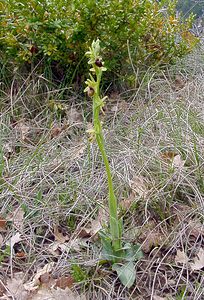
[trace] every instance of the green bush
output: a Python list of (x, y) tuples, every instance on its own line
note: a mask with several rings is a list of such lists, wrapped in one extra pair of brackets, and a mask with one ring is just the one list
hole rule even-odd
[(51, 65), (58, 76), (63, 77), (67, 69), (72, 77), (74, 72), (81, 75), (87, 72), (84, 54), (94, 39), (99, 38), (104, 48), (104, 57), (107, 62), (107, 68), (117, 74), (126, 75), (132, 69), (131, 64), (142, 69), (150, 66), (167, 64), (191, 51), (198, 40), (187, 31), (191, 26), (191, 17), (182, 22), (176, 16), (176, 1), (126, 0), (97, 0), (71, 0), (22, 0), (18, 1), (12, 0), (3, 0), (0, 5), (1, 12), (0, 29), (0, 55), (3, 61), (13, 61), (16, 65), (20, 65), (24, 62), (34, 65), (38, 63), (43, 69), (47, 65)]

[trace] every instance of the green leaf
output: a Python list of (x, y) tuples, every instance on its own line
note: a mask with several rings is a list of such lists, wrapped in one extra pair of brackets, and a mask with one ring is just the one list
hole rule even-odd
[(136, 277), (136, 272), (134, 264), (132, 261), (131, 261), (122, 265), (117, 263), (113, 264), (112, 269), (112, 270), (116, 271), (119, 278), (121, 282), (125, 287), (129, 288), (134, 284)]
[(104, 259), (110, 262), (114, 263), (120, 261), (121, 261), (125, 258), (125, 254), (122, 248), (117, 251), (115, 251), (113, 247), (111, 237), (105, 232), (101, 230), (99, 233), (101, 239), (102, 247), (102, 259)]
[(141, 259), (142, 257), (143, 259), (143, 253), (140, 248), (141, 248), (139, 244), (133, 245), (129, 243), (126, 243), (123, 248), (124, 251), (125, 249), (125, 256), (124, 258), (129, 261), (136, 261)]
[(99, 233), (101, 239), (102, 245), (102, 259), (105, 259), (109, 261), (114, 261), (115, 257), (115, 256), (112, 245), (111, 239), (105, 232), (101, 230)]

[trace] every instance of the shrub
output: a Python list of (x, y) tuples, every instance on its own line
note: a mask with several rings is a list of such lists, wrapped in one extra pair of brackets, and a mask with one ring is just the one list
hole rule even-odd
[(24, 62), (36, 64), (42, 61), (41, 65), (52, 64), (57, 75), (61, 73), (65, 76), (65, 70), (70, 69), (70, 75), (76, 71), (80, 74), (86, 73), (87, 69), (84, 54), (93, 40), (99, 37), (104, 48), (104, 56), (107, 63), (107, 68), (118, 74), (127, 75), (132, 65), (140, 68), (171, 63), (177, 58), (187, 54), (197, 44), (197, 39), (188, 32), (192, 21), (191, 17), (182, 22), (176, 15), (176, 1), (126, 0), (114, 0), (110, 1), (104, 0), (97, 1), (91, 0), (58, 0), (41, 0), (35, 1), (31, 0), (25, 1), (5, 0), (0, 4), (3, 12), (0, 23), (0, 50), (5, 61), (11, 59), (18, 65)]

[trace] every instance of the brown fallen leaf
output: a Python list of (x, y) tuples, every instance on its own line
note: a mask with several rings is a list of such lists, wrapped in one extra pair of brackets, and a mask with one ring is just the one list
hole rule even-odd
[(153, 298), (153, 300), (167, 300), (169, 298), (163, 297), (159, 297), (161, 296), (154, 295)]
[(189, 259), (188, 258), (184, 251), (178, 250), (177, 251), (177, 255), (176, 253), (175, 260), (176, 264), (180, 263), (181, 264), (187, 264)]
[(61, 289), (66, 289), (67, 287), (70, 288), (73, 286), (74, 282), (74, 280), (72, 276), (70, 275), (68, 276), (62, 276), (56, 280), (55, 287), (57, 287)]
[(41, 275), (40, 274), (39, 281), (41, 286), (43, 285), (49, 287), (53, 285), (54, 284), (54, 280), (51, 275), (51, 274), (47, 272), (45, 273)]
[(204, 249), (202, 248), (200, 248), (197, 255), (194, 259), (194, 262), (190, 264), (192, 271), (195, 271), (200, 270), (204, 268)]
[(20, 207), (16, 209), (13, 214), (12, 221), (14, 225), (17, 230), (22, 231), (23, 227), (24, 223), (23, 225), (24, 219), (24, 214), (25, 214), (22, 208)]
[(6, 230), (7, 219), (6, 221), (4, 218), (0, 217), (0, 232), (5, 232)]
[(90, 224), (88, 227), (84, 227), (79, 230), (78, 236), (82, 238), (88, 237), (92, 237), (92, 238), (96, 239), (96, 236), (98, 232), (102, 229), (104, 224), (107, 224), (108, 220), (108, 215), (106, 211), (101, 207), (98, 212), (98, 215), (95, 220), (91, 220)]
[(16, 257), (19, 259), (23, 259), (26, 258), (26, 253), (24, 251), (20, 251), (16, 253), (15, 256)]
[(26, 291), (32, 291), (37, 290), (41, 282), (40, 281), (41, 276), (45, 274), (49, 274), (53, 269), (54, 265), (54, 262), (52, 262), (47, 264), (43, 267), (44, 268), (38, 270), (32, 281), (28, 282), (24, 284), (24, 287)]
[(173, 158), (178, 154), (176, 152), (172, 151), (166, 151), (161, 153), (161, 158), (166, 161), (168, 162), (173, 160)]
[(45, 287), (41, 287), (43, 288), (38, 289), (37, 293), (30, 299), (35, 300), (86, 300), (86, 297), (82, 295), (83, 296), (78, 295), (74, 293), (68, 288), (64, 289), (56, 288), (57, 289), (53, 288), (48, 289)]
[(6, 242), (6, 245), (10, 246), (11, 250), (13, 249), (14, 245), (22, 240), (21, 237), (21, 235), (18, 231), (16, 234), (11, 237), (9, 241)]
[(153, 248), (162, 245), (166, 237), (165, 236), (164, 230), (160, 230), (160, 229), (154, 221), (149, 221), (141, 230), (140, 239), (142, 243), (142, 249), (145, 253), (149, 253), (152, 249)]
[(53, 126), (51, 129), (50, 133), (51, 137), (51, 139), (52, 139), (56, 137), (62, 132), (62, 128), (57, 126)]
[(5, 297), (7, 297), (8, 298), (3, 298), (3, 297), (0, 299), (10, 299), (11, 296), (13, 298), (11, 299), (20, 300), (28, 300), (29, 298), (29, 292), (25, 290), (23, 282), (23, 278), (24, 276), (22, 272), (18, 273), (15, 273), (13, 277), (14, 278), (9, 279), (7, 282), (6, 286), (7, 290), (5, 293)]
[(130, 183), (130, 187), (131, 187), (133, 193), (137, 196), (145, 198), (147, 195), (148, 190), (145, 178), (142, 176), (134, 176)]
[(62, 243), (63, 243), (69, 240), (69, 236), (65, 234), (63, 234), (63, 232), (59, 230), (59, 226), (58, 225), (54, 225), (53, 227), (54, 233), (55, 241)]
[(18, 133), (20, 133), (20, 136), (23, 141), (25, 141), (30, 130), (30, 127), (26, 125), (24, 121), (22, 120), (23, 121), (19, 121), (15, 127)]
[(144, 177), (140, 175), (141, 176), (134, 176), (133, 178), (130, 182), (131, 192), (128, 198), (125, 199), (120, 202), (121, 207), (125, 209), (126, 210), (128, 210), (134, 202), (141, 198), (145, 199), (147, 197), (148, 191), (147, 185), (146, 181)]
[(183, 161), (180, 155), (179, 154), (177, 155), (173, 158), (172, 165), (175, 169), (182, 169), (184, 167), (185, 163), (184, 159)]
[(195, 237), (196, 239), (200, 236), (204, 236), (204, 224), (202, 224), (199, 220), (195, 221), (193, 221), (191, 220), (188, 225), (187, 233), (190, 235)]
[(4, 240), (1, 234), (0, 235), (0, 249), (3, 245), (3, 240)]
[(116, 113), (120, 111), (122, 112), (126, 112), (128, 108), (128, 103), (124, 100), (120, 100), (122, 101), (118, 101), (117, 104), (111, 107), (111, 112), (115, 112)]
[(67, 115), (68, 121), (70, 125), (81, 125), (83, 123), (83, 119), (82, 114), (78, 111), (77, 110), (77, 109), (72, 107), (67, 113)]
[(120, 202), (121, 207), (126, 210), (130, 209), (130, 208), (134, 202), (136, 197), (135, 196), (135, 195), (132, 191), (130, 195), (128, 198), (127, 198), (121, 201)]

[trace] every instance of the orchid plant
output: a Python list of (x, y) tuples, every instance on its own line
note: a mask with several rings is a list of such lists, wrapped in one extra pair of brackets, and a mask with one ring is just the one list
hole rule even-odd
[(111, 262), (113, 270), (117, 272), (119, 278), (124, 285), (128, 287), (132, 286), (135, 280), (135, 267), (134, 262), (142, 257), (142, 253), (139, 245), (132, 245), (129, 243), (124, 244), (122, 241), (122, 219), (119, 219), (118, 212), (118, 205), (114, 190), (111, 171), (105, 148), (105, 143), (103, 135), (102, 126), (100, 119), (100, 113), (103, 109), (107, 97), (101, 97), (100, 92), (100, 85), (103, 72), (107, 70), (104, 65), (104, 62), (101, 56), (101, 48), (99, 38), (95, 42), (94, 40), (86, 55), (89, 59), (88, 64), (91, 65), (90, 70), (90, 78), (86, 80), (86, 87), (84, 91), (87, 92), (88, 96), (92, 98), (93, 102), (93, 129), (89, 133), (91, 134), (92, 138), (96, 140), (104, 162), (106, 170), (109, 192), (108, 198), (109, 214), (109, 228), (100, 231), (100, 235), (103, 249), (102, 258), (107, 261)]

